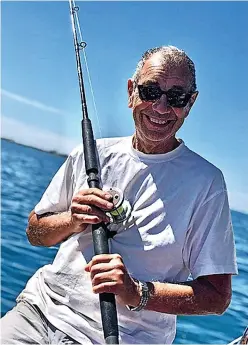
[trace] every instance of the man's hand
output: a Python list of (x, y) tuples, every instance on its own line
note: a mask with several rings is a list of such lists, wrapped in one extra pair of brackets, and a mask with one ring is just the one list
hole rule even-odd
[(90, 273), (92, 282), (93, 292), (97, 294), (100, 293), (112, 293), (116, 295), (118, 303), (125, 305), (138, 306), (140, 299), (139, 286), (132, 278), (127, 271), (127, 270), (120, 255), (118, 254), (103, 254), (94, 256), (92, 260), (89, 262), (85, 268), (86, 271)]
[(26, 232), (29, 240), (32, 245), (46, 246), (50, 247), (56, 245), (62, 241), (66, 240), (70, 235), (84, 231), (87, 228), (88, 224), (94, 224), (102, 222), (109, 222), (109, 219), (101, 209), (106, 210), (110, 210), (115, 206), (108, 200), (112, 200), (112, 196), (108, 193), (96, 188), (80, 190), (72, 199), (71, 210), (69, 211), (58, 213), (48, 213), (40, 215), (37, 215), (34, 210), (30, 213), (28, 225)]
[(108, 222), (110, 221), (109, 217), (105, 214), (103, 210), (109, 210), (113, 209), (114, 205), (110, 200), (112, 200), (112, 195), (108, 193), (96, 188), (90, 188), (79, 191), (73, 198), (71, 205), (71, 220), (74, 234), (85, 230), (88, 224), (96, 224), (102, 222)]

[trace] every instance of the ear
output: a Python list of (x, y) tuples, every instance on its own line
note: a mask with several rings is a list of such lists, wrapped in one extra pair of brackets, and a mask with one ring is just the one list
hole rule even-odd
[(127, 87), (128, 91), (128, 107), (131, 108), (132, 108), (133, 104), (133, 97), (134, 83), (132, 79), (128, 79)]
[(190, 108), (188, 109), (190, 110), (195, 102), (198, 96), (199, 92), (197, 91), (193, 93), (193, 96), (192, 94), (190, 101), (189, 99), (189, 103), (188, 103)]
[(191, 97), (187, 105), (185, 106), (184, 110), (185, 114), (184, 112), (184, 117), (187, 117), (191, 109), (197, 98), (199, 92), (197, 90)]

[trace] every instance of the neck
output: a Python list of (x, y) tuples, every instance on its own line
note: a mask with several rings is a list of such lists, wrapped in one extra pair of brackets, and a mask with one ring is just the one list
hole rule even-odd
[(161, 142), (151, 141), (146, 140), (148, 139), (143, 139), (137, 136), (136, 132), (133, 136), (132, 141), (133, 147), (137, 150), (143, 153), (148, 154), (160, 154), (167, 153), (173, 150), (179, 146), (180, 142), (174, 137), (172, 137), (165, 141)]

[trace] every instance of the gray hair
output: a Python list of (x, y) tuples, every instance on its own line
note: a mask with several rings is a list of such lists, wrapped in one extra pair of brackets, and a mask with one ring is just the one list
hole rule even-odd
[(138, 63), (135, 71), (132, 78), (137, 83), (142, 69), (146, 61), (154, 54), (158, 52), (161, 52), (164, 62), (168, 66), (174, 68), (181, 67), (185, 67), (189, 70), (190, 86), (191, 92), (196, 91), (196, 85), (195, 66), (193, 62), (187, 55), (184, 51), (176, 47), (172, 46), (160, 46), (162, 47), (157, 47), (149, 49), (144, 53)]

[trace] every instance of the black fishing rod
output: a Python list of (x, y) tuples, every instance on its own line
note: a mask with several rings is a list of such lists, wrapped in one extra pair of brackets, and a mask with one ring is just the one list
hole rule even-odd
[[(87, 180), (89, 188), (100, 188), (100, 184), (96, 147), (91, 121), (88, 116), (82, 69), (80, 55), (80, 50), (86, 47), (86, 42), (78, 42), (77, 33), (75, 26), (75, 15), (79, 8), (70, 0), (69, 0), (71, 20), (76, 58), (77, 69), (79, 84), (82, 110), (83, 118), (81, 122), (83, 143), (84, 151), (85, 167), (88, 178)], [(106, 344), (119, 344), (117, 313), (114, 293), (101, 293), (99, 296), (102, 321), (104, 336)], [(109, 254), (109, 247), (108, 243), (109, 235), (109, 231), (107, 226), (103, 221), (99, 224), (92, 226), (92, 232), (95, 255), (102, 254)]]

